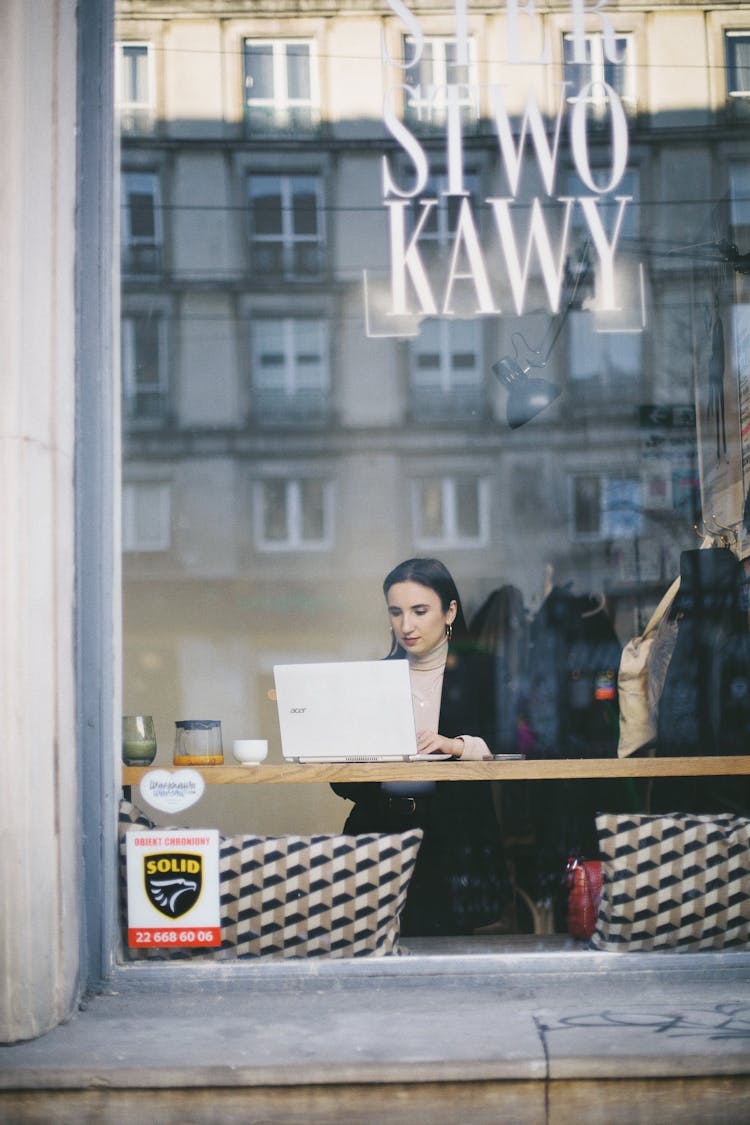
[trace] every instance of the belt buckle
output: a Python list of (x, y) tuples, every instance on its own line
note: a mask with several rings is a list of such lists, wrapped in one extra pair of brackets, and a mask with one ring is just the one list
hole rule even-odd
[(411, 796), (399, 796), (389, 798), (389, 803), (391, 811), (397, 811), (402, 813), (402, 815), (412, 815), (416, 810), (416, 799)]

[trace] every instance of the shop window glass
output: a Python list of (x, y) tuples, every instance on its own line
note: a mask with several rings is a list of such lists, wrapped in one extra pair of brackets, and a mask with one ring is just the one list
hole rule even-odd
[[(469, 617), (501, 585), (518, 591), (527, 623), (536, 617), (552, 584), (605, 594), (613, 628), (624, 645), (646, 606), (656, 604), (705, 522), (730, 527), (745, 555), (750, 554), (742, 517), (748, 490), (748, 263), (726, 256), (724, 239), (750, 253), (750, 134), (727, 111), (699, 60), (712, 58), (708, 21), (685, 20), (681, 7), (656, 6), (647, 54), (633, 31), (616, 30), (612, 59), (592, 15), (581, 60), (560, 29), (561, 11), (527, 11), (522, 66), (506, 58), (487, 6), (468, 7), (468, 65), (460, 66), (454, 6), (418, 6), (425, 47), (418, 61), (411, 29), (392, 8), (383, 18), (392, 57), (383, 62), (370, 20), (342, 5), (280, 7), (204, 5), (205, 38), (178, 6), (136, 2), (117, 11), (118, 104), (122, 118), (151, 114), (152, 127), (120, 130), (123, 598), (123, 707), (156, 717), (159, 766), (170, 767), (173, 722), (189, 713), (221, 718), (228, 765), (233, 738), (267, 738), (269, 766), (282, 767), (278, 714), (270, 698), (274, 663), (369, 659), (384, 655), (388, 633), (380, 586), (386, 571), (411, 555), (437, 556), (453, 571)], [(350, 808), (325, 785), (210, 784), (200, 804), (171, 819), (233, 833), (340, 833)], [(726, 33), (728, 91), (746, 90), (746, 31)], [(567, 88), (558, 139), (551, 130), (562, 72), (533, 66), (530, 56), (557, 41)], [(626, 110), (618, 138), (609, 130), (604, 83)], [(681, 86), (669, 47), (679, 35), (693, 66)], [(559, 868), (530, 890), (535, 908), (561, 880)], [(449, 89), (460, 109), (461, 130), (446, 131)], [(422, 199), (438, 200), (412, 245)], [(385, 122), (385, 103), (404, 126), (400, 135)], [(565, 232), (563, 196), (577, 201)], [(456, 256), (459, 208), (468, 217)], [(629, 198), (615, 243), (620, 195)], [(146, 653), (161, 653), (144, 676)]]

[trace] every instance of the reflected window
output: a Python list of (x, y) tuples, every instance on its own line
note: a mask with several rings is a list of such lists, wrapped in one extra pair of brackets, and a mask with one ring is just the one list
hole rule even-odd
[(750, 247), (750, 163), (736, 163), (730, 166), (729, 174), (730, 180), (730, 215), (731, 237), (737, 244), (741, 252), (746, 252)]
[[(467, 197), (474, 208), (479, 196), (479, 178), (476, 172), (466, 171), (462, 175), (463, 186), (468, 196), (448, 195), (448, 177), (446, 173), (440, 173), (429, 176), (423, 195), (424, 198), (436, 200), (436, 204), (430, 210), (420, 229), (419, 243), (420, 253), (426, 262), (432, 257), (452, 249), (462, 200)], [(412, 213), (412, 229), (415, 228), (421, 216), (423, 209), (418, 203), (414, 203)]]
[(429, 477), (413, 481), (413, 512), (415, 541), (420, 548), (458, 548), (482, 546), (488, 541), (488, 483), (486, 479), (473, 476), (458, 475), (449, 477)]
[(328, 333), (328, 322), (319, 318), (257, 318), (252, 326), (252, 409), (254, 418), (262, 423), (304, 422), (322, 420), (327, 414), (330, 400), (329, 391), (330, 383)]
[(121, 344), (122, 348), (122, 375), (125, 418), (135, 422), (161, 422), (165, 420), (168, 404), (168, 384), (165, 339), (166, 328), (164, 319), (161, 315), (141, 314), (125, 314), (122, 320)]
[(636, 100), (635, 67), (635, 48), (633, 35), (615, 35), (609, 48), (603, 33), (591, 33), (584, 36), (584, 60), (576, 58), (577, 37), (567, 33), (563, 38), (563, 59), (564, 81), (569, 84), (567, 91), (569, 101), (576, 101), (585, 87), (590, 87), (587, 94), (587, 101), (595, 111), (605, 111), (607, 98), (604, 83), (612, 88), (627, 108), (634, 108)]
[(267, 479), (257, 482), (255, 488), (255, 545), (261, 550), (322, 550), (331, 546), (333, 538), (333, 486), (331, 481), (311, 477), (298, 479), (282, 478)]
[(290, 175), (258, 174), (248, 178), (248, 198), (253, 270), (260, 275), (269, 274), (291, 277), (317, 276), (322, 272), (324, 239), (322, 185), (320, 177), (309, 175)]
[[(617, 246), (622, 246), (624, 242), (638, 238), (640, 211), (638, 203), (640, 199), (640, 177), (637, 169), (627, 169), (611, 191), (596, 196), (596, 207), (609, 242), (612, 242), (618, 219), (622, 210)], [(590, 237), (589, 227), (580, 203), (575, 202), (571, 211), (571, 245), (579, 250)], [(566, 194), (577, 200), (583, 197), (591, 198), (594, 193), (583, 181), (577, 172), (571, 171), (566, 178)], [(593, 167), (590, 172), (598, 188), (605, 188), (611, 180), (611, 170)], [(617, 200), (625, 196), (629, 201), (622, 205)], [(592, 246), (589, 252), (589, 259), (596, 256)]]
[(455, 92), (464, 124), (478, 121), (479, 116), (476, 44), (471, 38), (468, 43), (468, 66), (458, 63), (458, 44), (454, 38), (434, 37), (424, 39), (421, 56), (415, 59), (417, 46), (412, 36), (405, 36), (403, 42), (405, 100), (404, 115), (410, 123), (428, 126), (439, 126), (445, 124), (450, 89)]
[(418, 338), (409, 344), (410, 394), (410, 411), (415, 420), (430, 420), (437, 417), (454, 418), (459, 415), (468, 418), (479, 415), (482, 409), (484, 389), (480, 326), (478, 321), (448, 320), (424, 321)]
[(574, 311), (569, 317), (569, 371), (573, 390), (583, 391), (593, 388), (617, 389), (624, 393), (627, 400), (631, 401), (640, 387), (640, 378), (642, 367), (642, 332), (615, 332), (597, 331), (597, 318), (595, 313)]
[(633, 475), (621, 476), (596, 473), (576, 474), (571, 480), (571, 529), (573, 538), (582, 540), (617, 539), (629, 538), (641, 533), (641, 489), (639, 476)]
[(123, 483), (122, 508), (122, 523), (123, 549), (127, 552), (159, 552), (169, 550), (171, 541), (171, 494), (169, 482), (159, 481), (132, 481)]
[(318, 108), (316, 62), (313, 42), (302, 40), (246, 40), (244, 46), (244, 73), (246, 121), (250, 132), (307, 130), (318, 123)]
[(162, 235), (159, 178), (155, 172), (145, 171), (125, 171), (122, 177), (122, 212), (121, 229), (122, 251), (122, 268), (124, 273), (151, 273), (159, 271), (161, 267)]
[(725, 31), (725, 52), (727, 93), (729, 97), (750, 97), (750, 30)]
[(116, 45), (115, 60), (115, 104), (120, 128), (125, 132), (148, 131), (152, 128), (155, 116), (155, 106), (152, 46), (145, 42), (123, 42)]

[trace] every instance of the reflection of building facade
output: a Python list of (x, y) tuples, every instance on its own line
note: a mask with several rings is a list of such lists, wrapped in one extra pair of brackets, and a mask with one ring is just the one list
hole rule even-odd
[[(167, 723), (191, 701), (222, 710), (232, 734), (265, 723), (263, 702), (274, 660), (379, 655), (385, 638), (378, 603), (379, 580), (394, 562), (415, 553), (436, 554), (454, 570), (470, 610), (496, 585), (513, 582), (533, 609), (550, 580), (608, 593), (624, 639), (671, 576), (699, 518), (693, 403), (694, 358), (702, 353), (714, 274), (734, 285), (719, 248), (699, 251), (699, 280), (692, 244), (735, 238), (744, 247), (750, 155), (745, 129), (750, 69), (750, 21), (738, 6), (612, 8), (608, 24), (592, 16), (581, 38), (566, 6), (514, 23), (487, 2), (470, 5), (466, 60), (460, 63), (453, 7), (443, 1), (410, 5), (425, 37), (418, 63), (415, 34), (386, 6), (289, 4), (271, 16), (253, 4), (197, 5), (175, 17), (173, 5), (133, 1), (119, 4), (117, 73), (122, 137), (122, 309), (126, 692), (142, 710), (146, 685), (161, 684)], [(551, 316), (539, 259), (533, 252), (520, 316), (488, 200), (508, 194), (509, 163), (499, 135), (496, 89), (502, 89), (516, 146), (532, 89), (551, 145), (557, 113), (563, 122), (550, 195), (540, 188), (543, 169), (528, 136), (519, 177), (517, 216), (541, 199), (552, 246), (561, 247), (563, 199), (595, 196), (610, 238), (625, 195), (616, 261), (621, 313), (594, 312), (601, 276), (586, 238), (585, 207), (572, 206), (557, 316)], [(396, 337), (381, 306), (389, 269), (389, 230), (383, 200), (383, 155), (399, 190), (407, 191), (415, 165), (383, 124), (386, 100), (427, 157), (429, 214), (407, 205), (428, 284), (441, 300), (452, 267), (452, 316), (423, 317), (416, 335)], [(527, 366), (548, 359), (541, 375), (565, 388), (556, 402), (527, 426), (511, 432), (505, 423), (505, 395), (490, 368), (504, 354)], [(498, 315), (477, 315), (477, 266), (452, 263), (462, 198), (468, 197)], [(628, 124), (628, 164), (608, 193), (600, 194), (612, 171), (612, 90)], [(574, 158), (567, 127), (580, 99), (586, 99), (587, 168)], [(455, 194), (445, 123), (461, 121), (461, 196)], [(740, 361), (737, 346), (728, 343), (728, 371)], [(207, 699), (199, 688), (208, 668), (213, 682)]]

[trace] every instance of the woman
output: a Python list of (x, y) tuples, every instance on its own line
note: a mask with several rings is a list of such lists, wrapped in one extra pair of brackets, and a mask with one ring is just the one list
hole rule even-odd
[[(343, 829), (350, 834), (400, 832), (416, 826), (424, 829), (424, 837), (401, 921), (402, 934), (465, 934), (496, 920), (504, 912), (505, 884), (498, 831), (489, 784), (477, 782), (428, 782), (415, 780), (402, 782), (333, 784), (334, 792), (355, 802)], [(495, 725), (492, 661), (471, 646), (458, 591), (450, 572), (437, 559), (407, 559), (388, 574), (383, 585), (391, 627), (391, 648), (387, 659), (408, 659), (419, 754), (474, 760), (490, 757)]]

